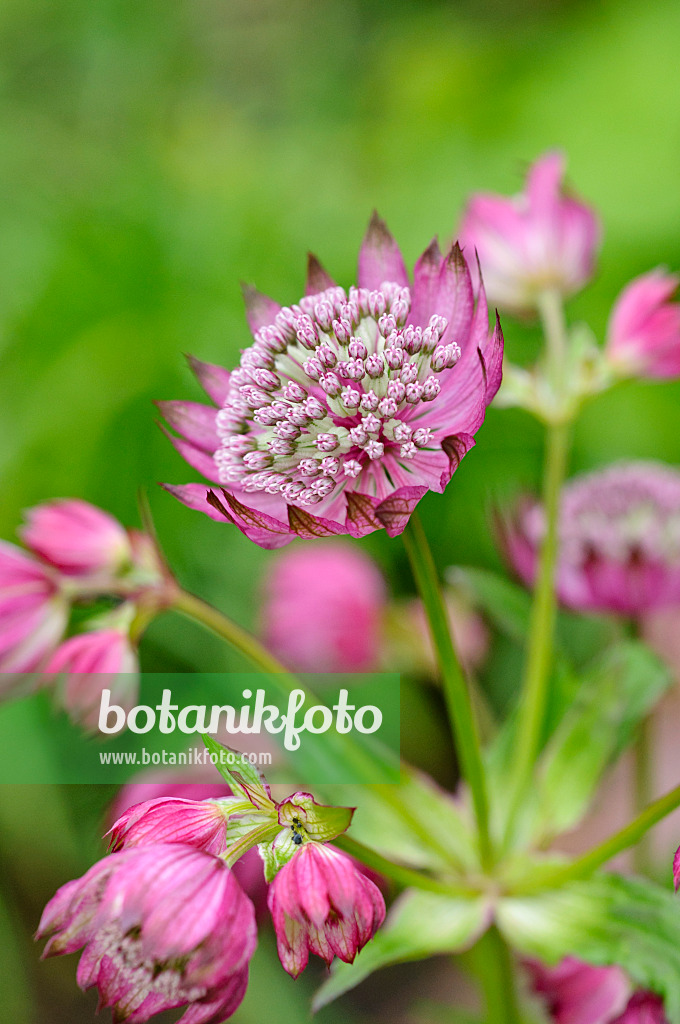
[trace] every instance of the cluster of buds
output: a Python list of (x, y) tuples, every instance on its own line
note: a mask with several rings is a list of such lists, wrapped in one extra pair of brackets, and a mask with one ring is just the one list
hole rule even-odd
[[(567, 192), (563, 186), (564, 158), (560, 153), (547, 153), (530, 167), (524, 192), (512, 198), (483, 193), (473, 196), (466, 209), (459, 234), (461, 242), (478, 253), (490, 300), (509, 312), (524, 316), (540, 315), (560, 321), (559, 305), (591, 281), (601, 232), (596, 214), (587, 204)], [(680, 278), (659, 268), (635, 278), (625, 287), (612, 308), (603, 349), (586, 326), (579, 323), (569, 330), (560, 323), (551, 327), (564, 334), (561, 366), (551, 375), (543, 361), (530, 370), (506, 364), (500, 403), (522, 406), (547, 422), (571, 419), (584, 398), (600, 392), (624, 377), (671, 378), (680, 376), (680, 305), (672, 300)]]
[(294, 978), (302, 972), (312, 951), (330, 964), (335, 957), (350, 963), (384, 921), (385, 905), (381, 892), (352, 859), (328, 843), (349, 827), (353, 809), (319, 805), (310, 794), (297, 792), (276, 804), (266, 783), (245, 760), (242, 769), (228, 771), (233, 795), (197, 801), (174, 797), (159, 797), (127, 808), (109, 832), (112, 851), (81, 878), (63, 885), (46, 907), (37, 936), (48, 938), (45, 957), (84, 948), (77, 975), (81, 988), (98, 987), (101, 1006), (113, 1007), (117, 1019), (141, 1022), (162, 1011), (187, 1006), (182, 1024), (217, 1024), (237, 1010), (246, 990), (249, 964), (257, 939), (255, 908), (231, 869), (255, 847), (264, 861), (268, 895), (282, 967)]
[[(126, 706), (134, 704), (138, 666), (136, 643), (149, 621), (168, 600), (173, 585), (149, 534), (125, 529), (115, 518), (86, 502), (75, 499), (52, 500), (27, 511), (25, 524), (19, 532), (26, 548), (0, 541), (0, 693), (7, 694), (26, 673), (52, 674), (65, 680), (58, 692), (68, 713), (87, 728), (95, 728), (101, 686), (113, 686), (118, 700)], [(69, 636), (69, 622), (73, 607), (107, 598), (113, 606), (89, 619), (85, 630)]]

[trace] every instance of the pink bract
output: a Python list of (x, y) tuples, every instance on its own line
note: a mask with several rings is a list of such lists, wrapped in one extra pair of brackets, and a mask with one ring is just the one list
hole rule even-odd
[(224, 852), (227, 846), (226, 838), (229, 815), (219, 801), (185, 799), (174, 797), (160, 797), (135, 805), (123, 813), (109, 831), (111, 849), (115, 851), (136, 846), (157, 843), (180, 843), (218, 856)]
[(613, 308), (608, 329), (606, 355), (612, 366), (623, 374), (638, 375), (656, 378), (680, 377), (680, 304), (670, 301), (679, 286), (680, 278), (657, 269), (635, 279), (622, 291)]
[(87, 502), (77, 499), (56, 499), (26, 511), (27, 522), (20, 532), (23, 541), (30, 549), (64, 573), (71, 575), (83, 575), (106, 571), (114, 572), (132, 557), (131, 545), (126, 530), (112, 516)]
[(68, 617), (68, 603), (60, 596), (56, 578), (48, 568), (12, 544), (0, 541), (0, 673), (30, 672), (42, 666), (59, 642), (66, 628)]
[[(667, 466), (650, 462), (620, 463), (573, 480), (564, 488), (559, 530), (560, 542), (556, 582), (559, 599), (566, 606), (579, 611), (596, 611), (638, 616), (650, 610), (680, 602), (680, 473)], [(543, 509), (537, 502), (525, 502), (505, 528), (505, 543), (508, 556), (519, 575), (529, 586), (533, 583), (544, 526)]]
[(357, 953), (371, 938), (383, 922), (385, 915), (384, 899), (377, 886), (362, 873), (348, 856), (331, 846), (311, 842), (303, 845), (276, 875), (270, 886), (268, 901), (276, 932), (278, 953), (284, 969), (295, 978), (306, 968), (310, 950), (330, 964), (335, 956), (346, 962), (353, 962)]
[(292, 670), (303, 672), (355, 672), (373, 669), (378, 663), (382, 616), (386, 600), (385, 584), (379, 571), (369, 557), (347, 544), (309, 545), (287, 551), (273, 565), (266, 581), (262, 614), (263, 639), (268, 648)]
[(486, 408), (500, 386), (503, 340), (499, 323), (491, 333), (482, 283), (475, 294), (467, 262), (457, 244), (443, 258), (435, 240), (416, 263), (411, 285), (399, 248), (383, 222), (374, 215), (359, 255), (358, 287), (345, 292), (311, 259), (306, 294), (297, 305), (285, 308), (251, 290), (246, 292), (249, 323), (255, 339), (231, 375), (221, 368), (192, 359), (192, 367), (214, 406), (178, 401), (158, 403), (163, 415), (177, 434), (170, 439), (184, 459), (218, 487), (195, 484), (167, 488), (184, 503), (218, 520), (230, 522), (263, 548), (278, 548), (296, 538), (350, 534), (356, 538), (384, 527), (391, 536), (401, 533), (418, 502), (430, 489), (442, 493), (483, 422)]
[[(224, 799), (233, 796), (231, 789), (223, 782), (207, 782), (195, 781), (203, 775), (208, 778), (214, 777), (216, 773), (214, 766), (197, 766), (183, 771), (179, 770), (153, 771), (137, 777), (137, 781), (131, 782), (122, 787), (111, 810), (110, 820), (114, 828), (122, 818), (126, 823), (134, 823), (135, 842), (160, 841), (148, 831), (146, 840), (142, 838), (143, 828), (138, 827), (143, 814), (139, 805), (159, 804), (166, 798), (170, 804), (182, 803), (187, 804)], [(266, 912), (267, 887), (264, 878), (263, 862), (256, 849), (250, 849), (232, 866), (232, 871), (243, 889), (253, 902), (258, 919)], [(185, 838), (177, 839), (177, 833), (169, 829), (165, 842), (187, 842)], [(197, 831), (198, 843), (190, 845), (200, 845), (201, 837), (207, 836), (208, 830)], [(213, 822), (216, 826), (216, 837), (219, 838), (219, 823)], [(181, 834), (185, 836), (184, 822)], [(202, 819), (199, 811), (197, 818)], [(128, 827), (127, 836), (131, 833)]]
[(565, 192), (562, 182), (565, 160), (560, 152), (548, 152), (530, 167), (524, 192), (512, 198), (482, 192), (472, 197), (464, 214), (459, 237), (465, 247), (477, 251), (490, 300), (502, 308), (521, 313), (534, 310), (540, 293), (552, 289), (566, 297), (579, 290), (592, 276), (600, 235), (598, 219), (590, 207)]
[(115, 1007), (115, 1019), (137, 1024), (162, 1011), (190, 1004), (181, 1019), (183, 1024), (217, 1024), (233, 1013), (241, 1002), (247, 985), (248, 963), (257, 942), (253, 907), (224, 861), (182, 845), (155, 844), (114, 853), (98, 862), (81, 878), (62, 886), (44, 910), (37, 936), (49, 938), (44, 956), (73, 952), (84, 947), (78, 970), (78, 982), (83, 989), (98, 986), (101, 1007)]

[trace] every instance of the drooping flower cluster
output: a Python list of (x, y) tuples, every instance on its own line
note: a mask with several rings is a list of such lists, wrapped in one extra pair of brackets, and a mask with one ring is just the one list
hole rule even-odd
[(557, 1024), (667, 1024), (662, 998), (650, 992), (639, 990), (634, 991), (624, 972), (618, 967), (597, 967), (568, 956), (557, 967), (548, 967), (536, 961), (527, 964), (533, 990), (542, 997), (552, 1020)]
[[(562, 604), (578, 611), (610, 612), (630, 616), (640, 616), (652, 609), (680, 602), (680, 473), (665, 465), (647, 462), (620, 463), (573, 480), (564, 490), (559, 527), (560, 550), (556, 581), (557, 593)], [(541, 504), (526, 501), (504, 529), (505, 546), (515, 570), (529, 586), (534, 582), (538, 553), (544, 530), (544, 518)]]
[(392, 536), (402, 532), (414, 507), (428, 490), (443, 491), (464, 454), (470, 449), (501, 379), (502, 335), (498, 324), (491, 334), (483, 285), (475, 294), (467, 262), (457, 244), (443, 257), (434, 241), (417, 262), (412, 286), (398, 247), (383, 222), (374, 216), (359, 255), (358, 287), (345, 290), (335, 285), (315, 260), (311, 262), (306, 295), (297, 305), (283, 308), (255, 292), (245, 294), (255, 343), (242, 352), (240, 365), (231, 375), (217, 366), (191, 361), (196, 374), (218, 409), (189, 402), (159, 402), (162, 413), (180, 436), (171, 438), (176, 448), (192, 466), (221, 487), (220, 495), (200, 484), (167, 488), (188, 505), (235, 524), (246, 536), (265, 547), (276, 548), (298, 536), (309, 537), (348, 533), (358, 537), (384, 527)]
[(297, 793), (275, 805), (265, 780), (237, 775), (233, 796), (198, 801), (166, 796), (128, 807), (110, 830), (112, 852), (80, 878), (63, 886), (46, 907), (37, 935), (48, 940), (44, 956), (83, 950), (77, 977), (82, 988), (98, 987), (101, 1005), (114, 1008), (115, 1018), (137, 1024), (164, 1010), (186, 1006), (182, 1024), (218, 1024), (238, 1009), (247, 985), (248, 965), (256, 944), (255, 908), (237, 881), (232, 866), (256, 845), (262, 854), (270, 884), (268, 902), (272, 913), (281, 963), (295, 977), (305, 968), (310, 950), (330, 963), (335, 956), (350, 963), (383, 922), (386, 907), (380, 890), (344, 853), (326, 844), (349, 826), (352, 809), (319, 806), (309, 794)]
[[(58, 499), (28, 510), (21, 536), (28, 550), (0, 541), (0, 695), (13, 690), (19, 674), (39, 671), (64, 678), (58, 693), (68, 713), (87, 728), (94, 727), (102, 685), (113, 685), (118, 701), (127, 707), (134, 702), (138, 666), (135, 641), (130, 630), (142, 607), (147, 617), (164, 603), (168, 581), (149, 535), (126, 529), (109, 514), (79, 499)], [(88, 621), (86, 630), (66, 639), (71, 609), (75, 604), (88, 603), (98, 597), (112, 597), (120, 603), (115, 608)]]
[(592, 208), (565, 192), (562, 183), (565, 161), (561, 153), (551, 151), (536, 161), (529, 169), (525, 191), (511, 198), (485, 193), (476, 194), (469, 202), (461, 224), (460, 238), (463, 245), (477, 251), (490, 300), (506, 310), (522, 313), (535, 311), (541, 292), (553, 290), (566, 297), (578, 291), (591, 278), (600, 237), (599, 221)]

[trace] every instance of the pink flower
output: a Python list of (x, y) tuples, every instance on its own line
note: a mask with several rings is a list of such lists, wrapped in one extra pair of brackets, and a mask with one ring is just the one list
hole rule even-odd
[(216, 407), (187, 402), (159, 402), (166, 421), (181, 435), (170, 438), (177, 450), (199, 472), (222, 487), (218, 494), (201, 483), (167, 488), (184, 503), (218, 520), (227, 520), (262, 547), (277, 548), (299, 536), (308, 538), (348, 533), (358, 537), (384, 527), (391, 536), (402, 533), (415, 506), (428, 490), (442, 492), (473, 441), (500, 383), (503, 340), (499, 324), (491, 335), (483, 286), (475, 296), (468, 266), (457, 245), (443, 259), (435, 240), (417, 262), (412, 287), (399, 249), (383, 222), (374, 215), (359, 255), (358, 287), (346, 292), (333, 284), (316, 262), (310, 264), (307, 294), (298, 305), (285, 308), (251, 290), (245, 294), (255, 343), (243, 351), (239, 367), (230, 375), (221, 368), (193, 360), (193, 369)]
[(24, 543), (41, 557), (67, 575), (81, 575), (107, 571), (115, 572), (131, 559), (131, 548), (127, 532), (114, 518), (100, 509), (84, 501), (76, 499), (57, 499), (26, 511), (27, 523), (20, 532)]
[(64, 674), (65, 678), (60, 691), (61, 702), (73, 720), (93, 731), (97, 729), (102, 690), (111, 689), (110, 703), (122, 706), (127, 712), (135, 705), (138, 692), (139, 670), (137, 655), (131, 643), (127, 630), (115, 628), (102, 628), (76, 635), (63, 642), (53, 654), (45, 666), (45, 673)]
[(68, 603), (60, 595), (56, 579), (50, 570), (13, 545), (0, 541), (0, 673), (29, 672), (41, 667), (58, 643), (65, 630), (68, 617)]
[(310, 951), (321, 957), (329, 966), (335, 955), (345, 962), (353, 962), (357, 952), (370, 940), (385, 918), (385, 902), (377, 886), (362, 873), (348, 856), (331, 846), (310, 842), (303, 845), (275, 876), (270, 886), (268, 901), (276, 932), (279, 957), (284, 969), (295, 978), (306, 968)]
[(385, 585), (379, 570), (367, 556), (348, 545), (331, 544), (296, 548), (282, 555), (274, 564), (267, 579), (262, 610), (263, 636), (267, 647), (292, 670), (303, 672), (356, 672), (374, 668), (378, 660), (382, 617), (385, 605)]
[(631, 995), (631, 986), (625, 974), (617, 967), (597, 967), (567, 956), (557, 967), (548, 967), (536, 961), (526, 963), (534, 991), (544, 997), (551, 1017), (558, 1024), (666, 1024), (662, 1000), (651, 992), (637, 991)]
[(45, 908), (36, 937), (49, 937), (44, 956), (73, 952), (84, 947), (76, 978), (82, 989), (98, 986), (101, 1007), (115, 1007), (115, 1019), (135, 1024), (165, 1010), (190, 1004), (181, 1019), (184, 1024), (216, 1024), (232, 1014), (241, 1002), (247, 985), (248, 963), (256, 944), (254, 909), (223, 860), (177, 843), (137, 847), (112, 854), (97, 863), (81, 878), (63, 885)]
[(212, 799), (202, 800), (185, 799), (167, 796), (149, 800), (131, 807), (120, 816), (109, 832), (111, 849), (115, 851), (136, 846), (157, 843), (180, 843), (219, 856), (227, 849), (228, 806)]
[(610, 320), (606, 348), (606, 357), (613, 368), (624, 375), (637, 375), (656, 378), (680, 377), (680, 304), (670, 301), (680, 282), (680, 277), (656, 269), (633, 280), (623, 291), (615, 303)]
[[(560, 542), (556, 584), (559, 598), (564, 605), (579, 611), (596, 611), (638, 616), (650, 610), (680, 601), (680, 473), (666, 466), (649, 462), (633, 462), (618, 464), (573, 480), (564, 490), (559, 530)], [(505, 526), (505, 543), (509, 558), (522, 579), (530, 586), (535, 576), (538, 550), (544, 531), (543, 509), (538, 503), (526, 502), (518, 510), (514, 520)]]
[(473, 196), (466, 209), (460, 232), (461, 243), (478, 253), (490, 300), (511, 311), (522, 312), (535, 310), (539, 293), (551, 289), (567, 297), (579, 290), (592, 276), (600, 234), (598, 219), (590, 207), (564, 192), (562, 184), (565, 160), (561, 153), (549, 152), (540, 158), (529, 168), (525, 192), (509, 199), (493, 194), (484, 193)]
[[(112, 832), (122, 818), (127, 824), (124, 845), (129, 846), (131, 834), (138, 846), (141, 842), (160, 841), (152, 838), (154, 830), (148, 830), (146, 839), (142, 839), (144, 830), (143, 815), (140, 811), (140, 804), (161, 804), (164, 798), (174, 798), (168, 804), (202, 802), (223, 800), (232, 796), (232, 790), (223, 782), (214, 782), (187, 781), (191, 778), (199, 779), (201, 772), (208, 778), (216, 774), (213, 766), (198, 766), (181, 772), (150, 772), (138, 778), (156, 778), (160, 781), (138, 781), (129, 783), (122, 787), (111, 810)], [(264, 878), (263, 862), (256, 849), (250, 849), (231, 867), (234, 875), (255, 906), (258, 920), (266, 910), (267, 887)], [(188, 845), (200, 845), (200, 840), (209, 835), (212, 825), (218, 842), (221, 828), (212, 811), (208, 811), (202, 823), (200, 810), (196, 815), (196, 822), (205, 825), (205, 829), (199, 828), (196, 833), (199, 843)], [(176, 832), (169, 828), (165, 842), (189, 842), (186, 838), (177, 839), (177, 835), (186, 836), (186, 820)], [(155, 827), (164, 820), (162, 812), (156, 811)]]

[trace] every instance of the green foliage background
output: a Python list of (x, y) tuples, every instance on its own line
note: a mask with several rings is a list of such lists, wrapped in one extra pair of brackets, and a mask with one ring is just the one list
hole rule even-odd
[[(550, 146), (567, 150), (571, 183), (599, 209), (605, 229), (600, 269), (592, 287), (572, 303), (572, 316), (587, 318), (602, 338), (612, 301), (629, 278), (657, 264), (680, 267), (680, 84), (677, 71), (680, 6), (663, 0), (422, 2), (323, 0), (5, 0), (0, 9), (0, 398), (0, 536), (11, 540), (23, 507), (54, 496), (79, 496), (104, 506), (130, 525), (137, 523), (136, 490), (147, 489), (162, 542), (182, 581), (248, 626), (256, 622), (258, 585), (270, 557), (235, 532), (185, 510), (155, 484), (195, 479), (154, 425), (153, 399), (200, 397), (181, 353), (231, 365), (248, 339), (238, 283), (243, 278), (284, 303), (301, 295), (307, 249), (315, 251), (336, 279), (347, 286), (353, 279), (359, 242), (374, 206), (386, 218), (411, 264), (435, 233), (450, 240), (466, 197), (473, 190), (517, 191), (527, 163)], [(7, 1018), (30, 1024), (90, 1020), (94, 1003), (75, 994), (72, 963), (39, 965), (29, 939), (45, 897), (95, 858), (103, 795), (4, 787), (0, 793), (0, 828), (7, 895), (0, 903), (0, 937), (7, 952), (0, 962)], [(456, 563), (500, 567), (488, 519), (479, 510), (539, 481), (541, 430), (522, 414), (494, 410), (444, 498), (431, 495), (421, 506), (441, 567)], [(628, 384), (589, 405), (578, 426), (572, 468), (575, 472), (627, 456), (680, 461), (679, 384)], [(198, 630), (169, 616), (153, 625), (142, 651), (145, 670), (236, 667), (236, 660)], [(307, 1019), (305, 982), (294, 986), (273, 966), (271, 942), (265, 938), (248, 999), (235, 1021)], [(411, 588), (401, 544), (376, 535), (363, 542), (385, 568), (395, 592)], [(505, 320), (507, 350), (518, 361), (530, 359), (538, 344), (535, 330)], [(396, 1019), (385, 996), (353, 1007), (359, 1019)], [(493, 689), (501, 700), (513, 678), (500, 661)]]

